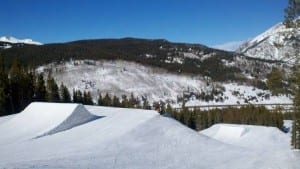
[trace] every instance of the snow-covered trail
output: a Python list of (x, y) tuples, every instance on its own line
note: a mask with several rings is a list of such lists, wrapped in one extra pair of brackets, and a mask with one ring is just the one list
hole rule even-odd
[(154, 168), (163, 169), (167, 168), (186, 169), (202, 168), (209, 169), (237, 169), (241, 168), (246, 169), (296, 169), (300, 166), (295, 162), (299, 158), (294, 155), (292, 151), (286, 150), (282, 147), (273, 151), (266, 151), (266, 149), (252, 149), (222, 142), (196, 132), (184, 126), (173, 119), (160, 116), (154, 111), (90, 106), (86, 106), (87, 110), (100, 118), (64, 131), (42, 137), (21, 142), (16, 142), (12, 144), (0, 145), (0, 168), (96, 168), (143, 169)]

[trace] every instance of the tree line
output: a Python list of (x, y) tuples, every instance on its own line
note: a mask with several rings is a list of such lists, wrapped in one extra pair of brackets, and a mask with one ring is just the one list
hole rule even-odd
[[(171, 111), (172, 116), (177, 120), (194, 130), (199, 131), (210, 127), (215, 124), (220, 123), (242, 124), (251, 125), (256, 125), (271, 126), (279, 128), (281, 130), (283, 130), (283, 114), (280, 112), (272, 112), (263, 106), (258, 107), (251, 105), (247, 106), (243, 106), (239, 108), (226, 108), (220, 109), (200, 110), (198, 109), (190, 110), (184, 106), (180, 111)], [(166, 111), (170, 111), (170, 107), (167, 107)]]

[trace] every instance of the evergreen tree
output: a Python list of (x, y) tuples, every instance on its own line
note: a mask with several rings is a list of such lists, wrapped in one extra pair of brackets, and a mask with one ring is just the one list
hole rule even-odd
[(74, 89), (73, 88), (72, 101), (74, 103), (78, 103), (77, 95), (77, 91)]
[(53, 77), (49, 74), (48, 76), (47, 83), (47, 100), (50, 102), (60, 102), (59, 89)]
[(284, 80), (283, 75), (283, 74), (282, 70), (280, 70), (275, 68), (274, 67), (271, 73), (271, 74), (267, 80), (267, 86), (272, 92), (272, 94), (277, 95), (284, 93), (285, 93), (285, 89), (283, 88), (285, 88), (283, 80)]
[(291, 36), (285, 38), (287, 38), (295, 41), (294, 42), (293, 47), (295, 51), (295, 57), (297, 61), (295, 66), (294, 77), (295, 81), (294, 90), (294, 105), (295, 109), (293, 117), (292, 138), (292, 142), (291, 143), (294, 149), (300, 149), (300, 70), (299, 66), (300, 54), (299, 47), (300, 49), (300, 40), (297, 34), (297, 31), (300, 27), (300, 18), (299, 20), (300, 12), (300, 1), (298, 0), (289, 0), (287, 8), (285, 10), (285, 20), (284, 22), (287, 28), (294, 28), (291, 32)]
[(45, 84), (45, 82), (43, 74), (39, 74), (36, 81), (35, 87), (35, 91), (34, 100), (37, 101), (46, 101), (47, 99), (47, 92)]
[(103, 99), (103, 105), (106, 106), (112, 106), (112, 100), (108, 93), (106, 93), (105, 97)]
[(30, 104), (33, 100), (35, 89), (35, 83), (36, 79), (34, 71), (24, 71), (23, 74), (20, 84), (22, 86), (21, 93), (21, 110), (22, 110)]
[(130, 107), (129, 106), (129, 102), (126, 95), (122, 95), (121, 107), (126, 108)]
[(93, 101), (92, 97), (90, 92), (85, 92), (84, 90), (83, 97), (83, 104), (88, 105), (93, 105), (94, 104)]
[(68, 88), (62, 83), (61, 82), (60, 89), (60, 94), (61, 102), (66, 103), (70, 103), (71, 102), (71, 98)]
[(4, 62), (4, 57), (0, 56), (0, 116), (7, 115), (11, 112), (10, 108), (9, 91), (9, 83), (8, 74), (7, 74)]
[(83, 95), (81, 91), (79, 90), (77, 90), (76, 95), (77, 93), (76, 99), (77, 97), (77, 103), (81, 103), (82, 105), (83, 101)]
[(151, 107), (146, 97), (142, 97), (143, 105), (143, 109), (146, 109), (150, 110), (151, 108)]
[(5, 100), (6, 96), (4, 90), (4, 88), (2, 87), (0, 87), (0, 116), (2, 116), (6, 115), (7, 112), (5, 111), (7, 111), (5, 107)]
[(173, 111), (172, 106), (168, 103), (167, 105), (166, 112), (171, 114)]
[(300, 15), (300, 1), (298, 0), (288, 0), (288, 5), (285, 9), (285, 18), (284, 23), (288, 29), (289, 28), (299, 27), (299, 25), (300, 23), (296, 21), (297, 22), (294, 22), (296, 18), (297, 19)]
[(127, 105), (131, 108), (134, 108), (137, 103), (136, 97), (135, 99), (133, 92), (132, 94), (131, 92), (131, 96), (130, 96), (128, 104), (130, 105)]
[(103, 105), (103, 101), (101, 93), (99, 93), (98, 100), (97, 99), (97, 104), (98, 106), (102, 106)]
[(113, 97), (112, 106), (115, 107), (121, 107), (121, 104), (119, 98), (116, 96)]
[(22, 90), (24, 89), (22, 85), (21, 86), (21, 82), (23, 78), (23, 70), (21, 69), (21, 65), (17, 59), (15, 59), (10, 72), (10, 82), (9, 86), (10, 88), (9, 90), (11, 102), (12, 108), (12, 113), (16, 113), (22, 111), (21, 106)]

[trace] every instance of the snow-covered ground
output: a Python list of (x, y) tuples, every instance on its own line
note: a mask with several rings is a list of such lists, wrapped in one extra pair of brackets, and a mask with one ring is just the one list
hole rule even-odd
[[(95, 116), (102, 117), (91, 121), (86, 122), (68, 129), (40, 137), (40, 131), (36, 128), (26, 128), (31, 123), (36, 124), (48, 118), (43, 112), (52, 111), (53, 118), (62, 119), (69, 124), (81, 118), (76, 108), (81, 105), (65, 104), (57, 105), (66, 113), (59, 113), (59, 109), (52, 109), (56, 104), (35, 103), (35, 105), (30, 105), (24, 112), (14, 115), (9, 118), (0, 118), (0, 130), (11, 130), (0, 135), (0, 142), (15, 135), (20, 130), (27, 130), (10, 142), (0, 145), (0, 168), (93, 168), (148, 169), (152, 168), (163, 169), (167, 168), (186, 169), (206, 168), (223, 169), (241, 168), (246, 169), (299, 169), (299, 152), (292, 152), (287, 145), (289, 140), (284, 134), (274, 128), (251, 126), (235, 125), (230, 128), (226, 125), (218, 125), (206, 130), (205, 135), (192, 130), (172, 119), (158, 115), (155, 111), (132, 109), (127, 109), (89, 106), (79, 111), (83, 114), (90, 116), (89, 112)], [(62, 123), (53, 122), (48, 129), (61, 125)], [(230, 144), (228, 136), (233, 136), (236, 142)], [(212, 135), (206, 134), (216, 132), (218, 136), (218, 140)], [(70, 121), (65, 114), (75, 115)], [(261, 145), (256, 147), (248, 143), (256, 143)], [(11, 123), (15, 121), (14, 125), (6, 125)], [(23, 120), (30, 117), (30, 121)], [(274, 148), (273, 144), (278, 145)]]
[[(95, 100), (97, 99), (99, 91), (103, 94), (108, 93), (120, 97), (124, 94), (128, 96), (132, 93), (136, 96), (145, 97), (152, 103), (154, 101), (170, 101), (174, 106), (177, 105), (177, 98), (181, 97), (185, 94), (190, 95), (203, 93), (210, 94), (214, 87), (215, 89), (225, 87), (224, 95), (216, 96), (214, 101), (208, 102), (191, 97), (187, 104), (192, 106), (196, 105), (217, 104), (242, 104), (246, 102), (253, 103), (290, 103), (292, 102), (290, 98), (285, 96), (271, 96), (270, 91), (264, 91), (251, 86), (240, 85), (233, 83), (224, 84), (212, 82), (199, 76), (192, 76), (173, 74), (169, 73), (164, 70), (145, 66), (136, 63), (123, 61), (80, 61), (71, 61), (58, 65), (52, 65), (42, 66), (37, 69), (40, 73), (50, 69), (52, 70), (52, 74), (59, 83), (63, 82), (70, 90), (75, 89), (86, 90), (91, 91)], [(224, 101), (216, 101), (218, 97), (222, 97)], [(271, 97), (265, 97), (269, 95)]]

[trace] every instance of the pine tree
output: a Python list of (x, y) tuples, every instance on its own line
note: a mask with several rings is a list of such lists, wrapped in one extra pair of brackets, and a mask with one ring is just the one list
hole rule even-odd
[(10, 86), (9, 84), (10, 89), (9, 90), (11, 102), (12, 108), (12, 113), (16, 113), (22, 111), (21, 106), (22, 90), (25, 89), (21, 86), (21, 82), (23, 78), (23, 71), (21, 67), (21, 65), (17, 59), (15, 59), (12, 66), (10, 73)]
[(88, 105), (93, 105), (93, 100), (90, 92), (85, 92), (84, 90), (83, 97), (83, 104)]
[(121, 107), (126, 108), (130, 107), (129, 106), (129, 102), (126, 95), (122, 95)]
[(97, 99), (97, 104), (98, 106), (102, 106), (103, 105), (103, 101), (101, 93), (99, 93), (98, 100)]
[(7, 111), (5, 107), (5, 103), (6, 99), (5, 101), (6, 96), (4, 90), (4, 89), (1, 85), (0, 90), (0, 116), (2, 116), (6, 115)]
[(0, 56), (0, 116), (6, 115), (10, 114), (10, 108), (9, 91), (9, 83), (8, 74), (5, 67), (4, 61), (4, 57)]
[(72, 102), (74, 103), (78, 103), (77, 92), (74, 88), (73, 90), (72, 97)]
[(50, 102), (60, 102), (59, 89), (53, 77), (49, 74), (48, 76), (47, 83), (47, 100)]
[(275, 68), (274, 67), (271, 73), (271, 74), (267, 80), (267, 86), (272, 92), (272, 94), (277, 95), (282, 94), (280, 93), (285, 93), (284, 85), (283, 80), (284, 80), (283, 77), (283, 72), (280, 70)]
[(173, 112), (172, 107), (169, 103), (167, 105), (166, 112), (171, 114)]
[(288, 1), (288, 5), (285, 9), (285, 17), (284, 24), (285, 24), (287, 28), (292, 28), (299, 27), (299, 22), (295, 22), (295, 18), (296, 20), (300, 15), (300, 1), (298, 0), (290, 0)]
[(20, 83), (20, 84), (22, 87), (20, 91), (21, 91), (21, 107), (20, 107), (22, 110), (30, 104), (33, 100), (35, 89), (35, 83), (36, 79), (34, 71), (24, 71), (23, 74), (22, 79)]
[(137, 102), (136, 98), (135, 98), (133, 93), (131, 93), (131, 96), (130, 96), (128, 104), (130, 105), (127, 105), (131, 108), (134, 108)]
[(76, 93), (77, 103), (79, 103), (83, 104), (83, 95), (81, 91), (79, 90), (78, 89)]
[(70, 103), (71, 102), (71, 98), (68, 88), (62, 83), (61, 82), (60, 89), (60, 94), (61, 102), (66, 103)]
[(115, 107), (121, 107), (121, 104), (119, 98), (116, 96), (113, 97), (112, 106)]
[(45, 84), (45, 82), (43, 74), (39, 74), (36, 81), (35, 88), (34, 100), (37, 101), (43, 101), (43, 102), (47, 100), (47, 92)]
[(294, 149), (300, 149), (300, 97), (300, 67), (299, 69), (300, 53), (299, 49), (300, 47), (300, 39), (296, 37), (298, 36), (297, 31), (300, 27), (300, 18), (299, 20), (300, 12), (300, 1), (298, 0), (289, 0), (287, 8), (285, 10), (285, 20), (284, 22), (287, 28), (294, 28), (291, 32), (291, 36), (285, 38), (287, 38), (293, 40), (294, 40), (293, 48), (295, 49), (295, 57), (297, 61), (295, 66), (294, 77), (295, 81), (294, 94), (294, 105), (295, 109), (293, 117), (294, 123), (293, 121), (292, 134), (292, 141), (291, 143)]
[(142, 97), (143, 105), (143, 109), (149, 109), (150, 111), (151, 107), (146, 97)]
[(112, 100), (108, 93), (106, 93), (105, 97), (103, 99), (103, 105), (106, 106), (112, 106)]

